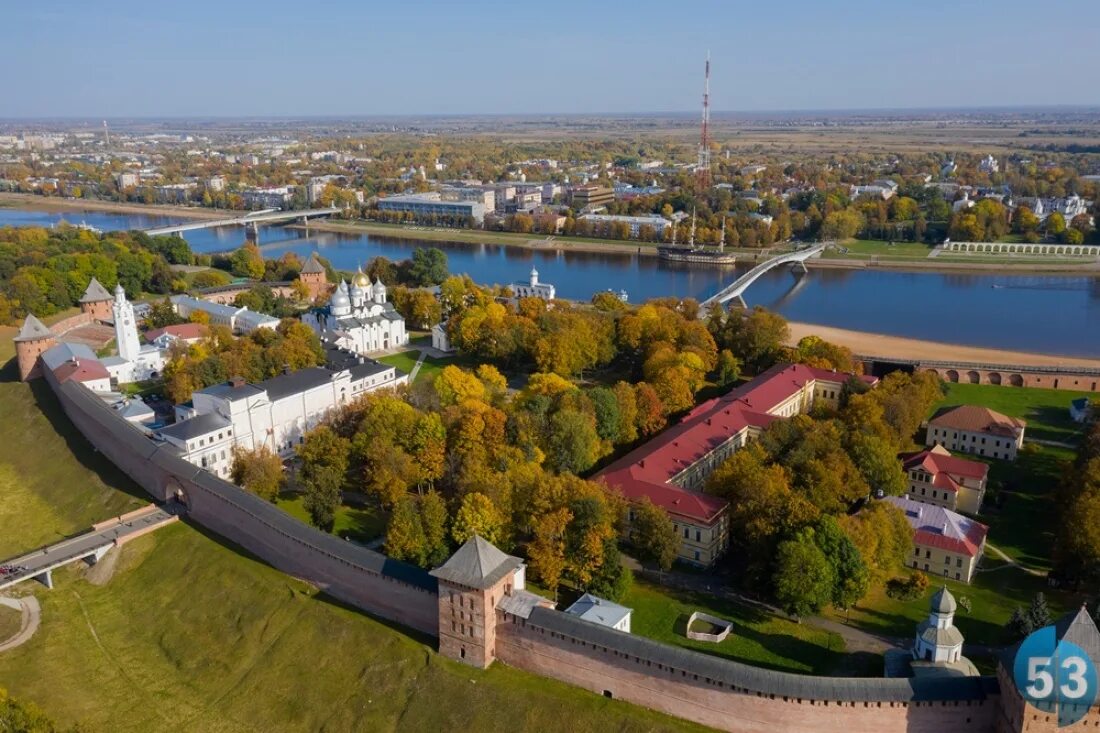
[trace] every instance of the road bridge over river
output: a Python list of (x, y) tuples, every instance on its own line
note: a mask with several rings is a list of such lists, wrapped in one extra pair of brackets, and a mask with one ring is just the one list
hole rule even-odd
[(0, 563), (0, 567), (24, 569), (7, 572), (0, 576), (0, 591), (30, 579), (40, 580), (48, 589), (53, 587), (52, 570), (83, 559), (91, 565), (102, 558), (112, 548), (178, 519), (178, 515), (170, 509), (151, 505), (140, 510), (97, 524), (88, 532)]
[(748, 287), (766, 272), (776, 267), (786, 264), (793, 264), (799, 266), (805, 272), (805, 260), (819, 255), (834, 242), (824, 242), (779, 255), (755, 266), (732, 283), (701, 303), (703, 309), (714, 303), (724, 304), (732, 300), (737, 300), (741, 305), (745, 306), (743, 294)]
[(247, 226), (254, 227), (260, 224), (270, 224), (293, 221), (299, 221), (304, 222), (311, 218), (329, 216), (341, 210), (334, 207), (307, 210), (289, 211), (271, 209), (254, 212), (242, 216), (222, 219), (197, 221), (144, 230), (147, 235), (160, 235), (179, 234), (187, 231), (230, 226)]

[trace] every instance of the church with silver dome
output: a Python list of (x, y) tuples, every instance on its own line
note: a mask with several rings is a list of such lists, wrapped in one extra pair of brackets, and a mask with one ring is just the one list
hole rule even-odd
[(322, 340), (363, 355), (405, 345), (409, 342), (404, 319), (387, 300), (387, 290), (380, 278), (372, 284), (369, 277), (360, 269), (352, 279), (350, 287), (347, 282), (342, 280), (332, 295), (327, 305), (313, 309), (302, 316), (302, 320), (319, 334)]

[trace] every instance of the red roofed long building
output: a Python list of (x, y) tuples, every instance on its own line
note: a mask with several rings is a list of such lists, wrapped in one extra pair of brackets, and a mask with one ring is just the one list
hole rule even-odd
[[(682, 540), (678, 559), (702, 566), (711, 566), (727, 549), (729, 544), (728, 505), (724, 499), (703, 493), (702, 489), (709, 475), (735, 451), (757, 437), (775, 420), (807, 412), (817, 403), (837, 406), (849, 374), (799, 365), (778, 365), (721, 397), (712, 399), (697, 406), (678, 423), (616, 461), (597, 474), (609, 487), (633, 502), (646, 497), (669, 513)], [(878, 380), (873, 377), (859, 377), (872, 384)]]
[(950, 510), (974, 514), (979, 513), (986, 489), (989, 466), (984, 463), (954, 456), (941, 445), (915, 453), (900, 454), (908, 481), (908, 497), (916, 501), (945, 507)]
[(886, 501), (901, 509), (914, 532), (912, 553), (907, 563), (910, 567), (927, 572), (934, 576), (943, 576), (970, 583), (984, 550), (988, 526), (941, 507), (922, 503), (903, 497), (886, 497)]

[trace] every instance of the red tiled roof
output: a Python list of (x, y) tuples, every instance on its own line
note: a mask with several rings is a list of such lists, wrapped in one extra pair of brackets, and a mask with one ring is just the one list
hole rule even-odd
[(162, 328), (150, 330), (145, 333), (146, 340), (151, 343), (162, 335), (167, 334), (185, 341), (200, 339), (206, 336), (207, 330), (205, 325), (198, 323), (185, 323), (170, 325)]
[(904, 453), (899, 456), (902, 460), (904, 469), (909, 471), (919, 467), (934, 477), (933, 484), (939, 487), (957, 491), (958, 486), (953, 476), (983, 480), (988, 476), (988, 464), (951, 455), (943, 448), (933, 448), (914, 453)]
[[(596, 475), (632, 501), (647, 497), (673, 515), (707, 523), (715, 521), (727, 504), (726, 500), (669, 484), (669, 480), (702, 458), (735, 435), (748, 428), (764, 429), (779, 417), (768, 413), (813, 380), (843, 383), (850, 375), (799, 365), (784, 364), (776, 366), (719, 398), (708, 400), (692, 410), (680, 422), (611, 464)], [(878, 381), (873, 377), (860, 377), (871, 385)]]
[(952, 408), (944, 408), (929, 420), (929, 425), (973, 432), (984, 433), (1014, 438), (1026, 427), (1026, 421), (1007, 416), (987, 408), (973, 405), (964, 405)]
[(82, 361), (67, 361), (56, 368), (53, 372), (60, 384), (70, 380), (84, 382), (111, 378), (105, 366), (99, 360), (84, 360)]

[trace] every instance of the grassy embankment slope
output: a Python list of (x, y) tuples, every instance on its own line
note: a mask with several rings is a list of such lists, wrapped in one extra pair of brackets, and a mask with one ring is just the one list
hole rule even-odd
[[(288, 577), (190, 525), (178, 523), (123, 547), (112, 579), (104, 586), (90, 584), (76, 567), (56, 573), (54, 591), (26, 585), (42, 601), (42, 626), (28, 643), (0, 656), (0, 685), (19, 698), (39, 704), (62, 725), (83, 720), (90, 731), (442, 730), (531, 731), (559, 729), (564, 719), (577, 728), (626, 731), (689, 731), (699, 727), (499, 665), (483, 673), (439, 657), (428, 640), (416, 638), (318, 596), (310, 586)], [(48, 542), (144, 502), (145, 498), (72, 431), (48, 391), (14, 382), (14, 364), (7, 364), (0, 389), (0, 555), (5, 556)], [(0, 354), (10, 357), (12, 328), (0, 330)]]
[[(1037, 592), (1044, 592), (1055, 616), (1076, 606), (1081, 599), (1049, 588), (1044, 573), (1050, 568), (1054, 529), (1053, 493), (1061, 476), (1063, 462), (1073, 459), (1073, 449), (1031, 443), (1013, 463), (967, 456), (990, 464), (990, 489), (978, 519), (990, 527), (987, 542), (1002, 551), (1023, 567), (1016, 567), (987, 551), (974, 581), (969, 585), (951, 580), (946, 583), (956, 597), (965, 596), (972, 601), (972, 612), (960, 611), (956, 621), (969, 643), (1000, 645), (1010, 640), (1003, 629), (1015, 607), (1027, 605)], [(936, 408), (965, 404), (982, 405), (999, 412), (1029, 421), (1025, 438), (1075, 444), (1080, 438), (1080, 429), (1067, 414), (1070, 401), (1082, 394), (1061, 390), (1020, 388), (988, 385), (948, 384), (946, 396)], [(850, 611), (852, 624), (873, 632), (897, 636), (909, 635), (927, 614), (927, 597), (909, 602), (893, 600), (877, 589)], [(933, 577), (933, 587), (943, 582)]]

